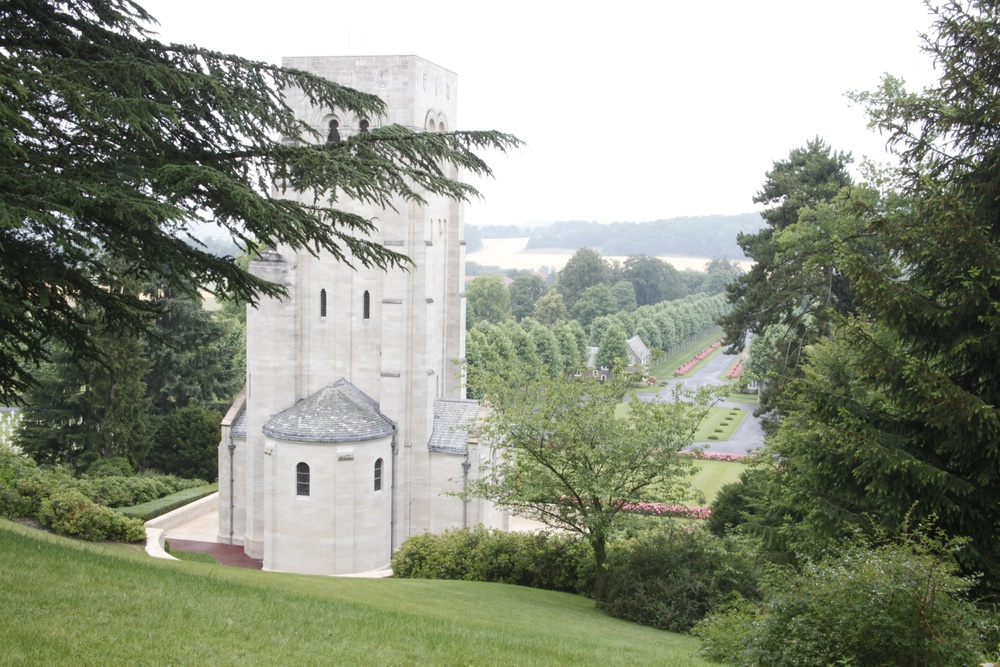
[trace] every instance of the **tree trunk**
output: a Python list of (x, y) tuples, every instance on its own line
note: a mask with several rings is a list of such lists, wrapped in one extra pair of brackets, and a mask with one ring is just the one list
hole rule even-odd
[(591, 543), (593, 549), (596, 567), (595, 576), (594, 597), (596, 605), (600, 607), (605, 599), (607, 591), (608, 577), (607, 562), (606, 539), (602, 536), (592, 536)]

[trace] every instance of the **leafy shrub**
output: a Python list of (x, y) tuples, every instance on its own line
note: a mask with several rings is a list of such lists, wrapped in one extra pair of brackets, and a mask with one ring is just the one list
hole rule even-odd
[(59, 534), (92, 541), (117, 540), (128, 542), (137, 542), (145, 539), (145, 529), (141, 521), (127, 517), (109, 508), (98, 505), (74, 488), (55, 492), (42, 502), (38, 517), (43, 526), (50, 528)]
[(408, 538), (395, 555), (393, 562), (394, 577), (406, 578), (445, 579), (506, 583), (545, 589), (589, 594), (593, 587), (594, 577), (590, 547), (578, 538), (544, 532), (538, 534), (498, 531), (477, 527), (473, 529), (449, 530), (442, 534), (424, 534)]
[(918, 665), (930, 667), (977, 664), (981, 656), (981, 633), (985, 625), (979, 610), (963, 596), (975, 582), (960, 576), (951, 554), (941, 554), (941, 542), (920, 535), (873, 548), (853, 547), (843, 556), (805, 565), (799, 574), (789, 573), (773, 582), (772, 589), (761, 603), (746, 603), (710, 616), (695, 630), (703, 639), (703, 650), (708, 657), (739, 665), (777, 667), (790, 666), (863, 665), (867, 666)]
[(117, 509), (121, 514), (144, 522), (167, 513), (218, 491), (218, 484), (211, 484), (185, 489), (163, 497), (129, 507), (124, 507)]
[(758, 583), (760, 572), (758, 564), (745, 544), (733, 538), (717, 538), (702, 530), (670, 526), (641, 534), (631, 541), (626, 556), (610, 569), (607, 596), (601, 605), (608, 615), (674, 632), (685, 632), (717, 605), (743, 599), (757, 599), (760, 595)]
[(116, 476), (127, 477), (133, 475), (134, 471), (127, 458), (123, 457), (114, 457), (105, 459), (99, 459), (90, 465), (84, 474), (85, 477), (97, 477)]
[(144, 475), (127, 477), (116, 476), (87, 479), (72, 480), (68, 485), (78, 490), (94, 502), (113, 508), (126, 507), (148, 502), (164, 497), (183, 489), (206, 485), (203, 480), (185, 480), (172, 475)]

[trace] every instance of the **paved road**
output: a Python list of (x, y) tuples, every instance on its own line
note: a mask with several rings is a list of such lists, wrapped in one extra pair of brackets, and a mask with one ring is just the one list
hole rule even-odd
[[(696, 369), (688, 376), (682, 379), (668, 378), (657, 378), (667, 384), (655, 393), (642, 393), (638, 395), (640, 400), (648, 401), (657, 398), (668, 400), (677, 385), (693, 389), (702, 386), (721, 386), (727, 383), (722, 379), (735, 357), (719, 353)], [(759, 420), (751, 414), (757, 405), (722, 400), (718, 405), (726, 407), (737, 407), (750, 412), (730, 440), (695, 443), (705, 446), (706, 451), (743, 454), (763, 446), (764, 438)]]

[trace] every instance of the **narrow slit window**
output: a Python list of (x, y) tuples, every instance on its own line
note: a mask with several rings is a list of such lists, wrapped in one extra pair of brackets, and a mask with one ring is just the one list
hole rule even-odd
[(320, 317), (327, 317), (327, 294), (325, 289), (320, 289)]
[(298, 496), (310, 496), (310, 470), (308, 464), (301, 462), (297, 464), (296, 471), (296, 492)]
[(366, 290), (363, 294), (363, 319), (367, 320), (370, 319), (371, 313), (371, 303), (370, 292)]
[(374, 465), (374, 491), (381, 491), (382, 489), (383, 463), (383, 459), (379, 457), (376, 461)]

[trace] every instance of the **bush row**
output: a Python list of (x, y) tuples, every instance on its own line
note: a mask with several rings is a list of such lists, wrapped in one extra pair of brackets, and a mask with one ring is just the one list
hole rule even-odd
[[(609, 581), (607, 595), (599, 604), (611, 616), (675, 632), (685, 632), (717, 605), (738, 600), (759, 598), (759, 569), (750, 549), (735, 538), (717, 538), (700, 529), (688, 529), (662, 524), (638, 531), (633, 537), (613, 543), (609, 551)], [(579, 537), (547, 533), (508, 533), (479, 527), (411, 537), (404, 542), (393, 561), (394, 575), (404, 578), (453, 579), (504, 583), (592, 595), (595, 580), (594, 559), (590, 545)]]
[(142, 521), (127, 517), (112, 509), (97, 504), (75, 489), (58, 490), (42, 502), (37, 518), (46, 527), (60, 534), (91, 541), (117, 540), (127, 542), (136, 542), (145, 540), (145, 529)]
[(185, 489), (166, 496), (129, 507), (124, 507), (117, 509), (121, 514), (145, 522), (207, 496), (218, 490), (218, 484), (209, 484)]
[(187, 480), (171, 475), (157, 475), (153, 476), (142, 475), (138, 476), (117, 476), (83, 479), (72, 479), (68, 485), (78, 490), (84, 495), (100, 505), (115, 508), (132, 506), (152, 501), (185, 489), (203, 486), (207, 483), (203, 480)]
[(396, 553), (392, 563), (394, 576), (403, 578), (444, 579), (507, 583), (543, 589), (588, 594), (592, 591), (594, 580), (593, 558), (588, 544), (577, 537), (543, 532), (537, 534), (499, 531), (478, 527), (471, 529), (449, 530), (442, 534), (427, 533), (408, 538)]
[[(0, 516), (8, 518), (33, 517), (57, 533), (92, 540), (113, 540), (140, 541), (145, 538), (142, 521), (117, 512), (111, 507), (130, 506), (149, 501), (186, 489), (205, 485), (204, 481), (183, 479), (170, 475), (151, 475), (94, 477), (97, 471), (91, 470), (86, 478), (78, 478), (66, 467), (40, 468), (30, 459), (7, 449), (0, 449)], [(111, 463), (107, 470), (118, 473), (127, 471)]]

